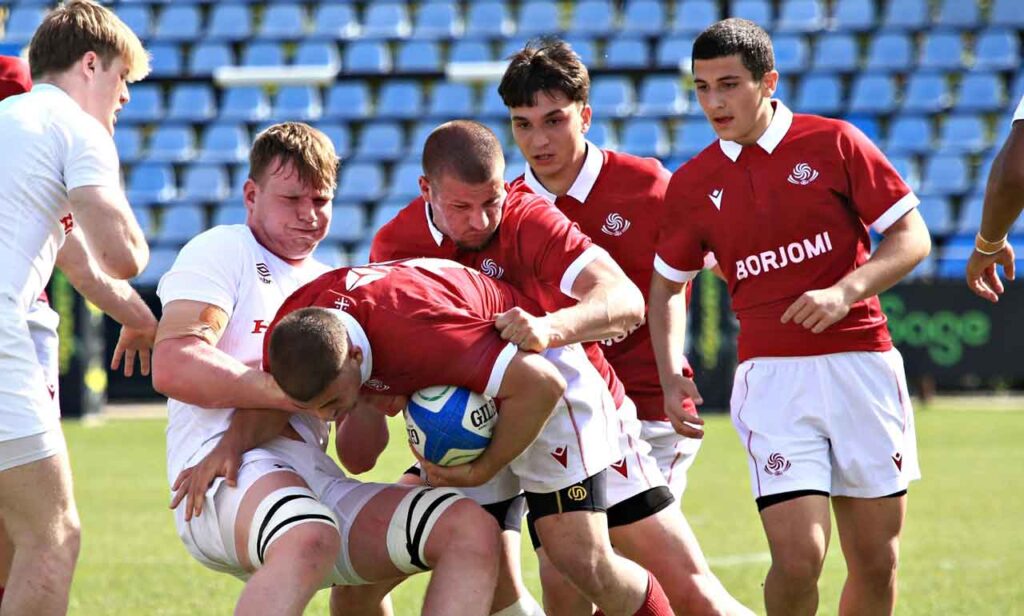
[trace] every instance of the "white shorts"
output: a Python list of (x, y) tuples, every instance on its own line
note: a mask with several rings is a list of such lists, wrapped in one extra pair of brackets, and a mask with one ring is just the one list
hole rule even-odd
[(703, 440), (685, 437), (677, 433), (668, 421), (641, 420), (641, 439), (650, 445), (651, 453), (677, 502), (681, 502), (687, 485), (688, 470), (693, 465)]
[(0, 442), (6, 441), (53, 431), (60, 431), (59, 420), (47, 389), (45, 372), (40, 364), (24, 313), (19, 307), (16, 299), (8, 295), (0, 295)]
[(744, 362), (737, 368), (731, 402), (732, 418), (748, 457), (754, 498), (801, 490), (816, 490), (836, 496), (875, 498), (905, 490), (910, 482), (920, 478), (913, 415), (900, 354), (894, 349), (884, 352), (851, 352), (808, 357), (756, 358)]
[(667, 485), (664, 475), (658, 466), (657, 460), (653, 457), (650, 444), (641, 438), (641, 423), (637, 418), (635, 405), (627, 396), (616, 412), (619, 448), (623, 456), (610, 464), (606, 474), (607, 504), (612, 507), (650, 489)]
[(59, 315), (46, 301), (38, 300), (31, 306), (26, 318), (38, 362), (43, 371), (47, 393), (52, 404), (52, 410), (59, 418), (60, 414), (59, 395), (59, 344), (57, 330), (60, 319)]

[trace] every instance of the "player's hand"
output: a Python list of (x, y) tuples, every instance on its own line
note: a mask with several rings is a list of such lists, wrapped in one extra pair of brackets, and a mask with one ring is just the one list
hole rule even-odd
[(150, 365), (151, 353), (155, 339), (157, 323), (154, 319), (151, 325), (141, 329), (126, 326), (122, 326), (118, 341), (115, 347), (110, 367), (115, 372), (120, 369), (122, 358), (124, 362), (124, 376), (129, 377), (133, 376), (136, 356), (138, 357), (141, 375), (147, 377), (150, 373)]
[(454, 466), (441, 466), (428, 461), (421, 457), (410, 443), (410, 448), (420, 463), (421, 475), (426, 481), (427, 485), (438, 487), (473, 487), (481, 485), (490, 480), (497, 473), (497, 469), (489, 470), (481, 458), (468, 463)]
[(360, 393), (360, 403), (368, 406), (379, 412), (392, 417), (397, 415), (403, 411), (408, 405), (409, 397), (404, 395)]
[(206, 492), (217, 477), (224, 477), (229, 486), (235, 487), (242, 455), (225, 437), (218, 444), (199, 464), (183, 470), (176, 479), (172, 487), (175, 493), (170, 504), (171, 510), (176, 509), (183, 499), (186, 501), (185, 512), (186, 522), (201, 515)]
[(985, 255), (977, 251), (973, 251), (968, 261), (965, 272), (967, 284), (971, 291), (984, 299), (994, 303), (999, 301), (999, 297), (1005, 290), (997, 270), (997, 265), (1002, 266), (1007, 279), (1011, 281), (1015, 279), (1015, 255), (1012, 245), (1007, 243), (1003, 249), (992, 255)]
[(552, 332), (547, 320), (541, 317), (536, 317), (517, 307), (496, 315), (495, 320), (495, 326), (499, 331), (502, 338), (516, 345), (523, 351), (542, 352), (550, 346), (552, 339)]
[(850, 302), (841, 288), (835, 286), (824, 289), (814, 290), (806, 292), (788, 307), (781, 318), (781, 323), (785, 324), (790, 322), (800, 325), (816, 334), (820, 333), (846, 316), (850, 309)]
[(703, 400), (693, 380), (682, 375), (674, 375), (670, 381), (662, 384), (664, 397), (664, 410), (676, 432), (683, 436), (691, 438), (703, 438), (704, 434), (703, 426), (705, 421), (697, 415), (696, 405), (702, 404)]

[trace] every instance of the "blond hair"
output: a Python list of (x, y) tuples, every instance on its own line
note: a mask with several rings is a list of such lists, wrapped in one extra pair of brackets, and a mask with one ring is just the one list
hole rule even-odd
[(340, 161), (332, 142), (325, 134), (309, 125), (301, 122), (285, 122), (270, 126), (257, 136), (251, 148), (249, 159), (250, 164), (249, 177), (261, 185), (268, 171), (272, 173), (292, 163), (302, 183), (320, 189), (334, 190), (337, 184), (338, 170)]
[(91, 0), (71, 0), (49, 12), (31, 39), (29, 53), (29, 63), (33, 79), (37, 80), (42, 76), (67, 70), (86, 53), (92, 51), (100, 57), (104, 69), (108, 69), (114, 60), (120, 56), (128, 70), (127, 81), (132, 82), (142, 80), (150, 71), (150, 56), (134, 32), (111, 11)]

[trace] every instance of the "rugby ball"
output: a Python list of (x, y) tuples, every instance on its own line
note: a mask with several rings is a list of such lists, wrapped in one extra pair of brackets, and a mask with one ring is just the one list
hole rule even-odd
[(419, 390), (412, 395), (404, 412), (409, 441), (419, 454), (426, 460), (444, 466), (452, 466), (469, 462), (479, 457), (488, 444), (497, 420), (497, 412), (494, 400), (465, 388), (454, 386), (433, 386)]

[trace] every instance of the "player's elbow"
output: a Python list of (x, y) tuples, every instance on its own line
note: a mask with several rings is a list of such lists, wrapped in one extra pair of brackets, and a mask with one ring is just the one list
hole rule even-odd
[(627, 335), (643, 323), (646, 307), (644, 297), (638, 287), (630, 282), (628, 285), (622, 285), (614, 299), (614, 304), (617, 308), (618, 316), (616, 320), (617, 330), (616, 335)]
[(190, 388), (188, 381), (184, 376), (180, 367), (182, 363), (176, 347), (176, 340), (172, 339), (157, 344), (154, 348), (152, 354), (151, 371), (153, 388), (159, 393), (167, 397), (181, 400)]
[(342, 450), (337, 450), (339, 460), (344, 468), (348, 473), (356, 475), (368, 472), (375, 467), (378, 457), (377, 455), (359, 455), (345, 454)]
[(566, 381), (555, 367), (549, 363), (545, 362), (547, 364), (539, 373), (533, 385), (535, 394), (538, 398), (539, 406), (547, 409), (552, 410), (564, 394), (567, 387)]

